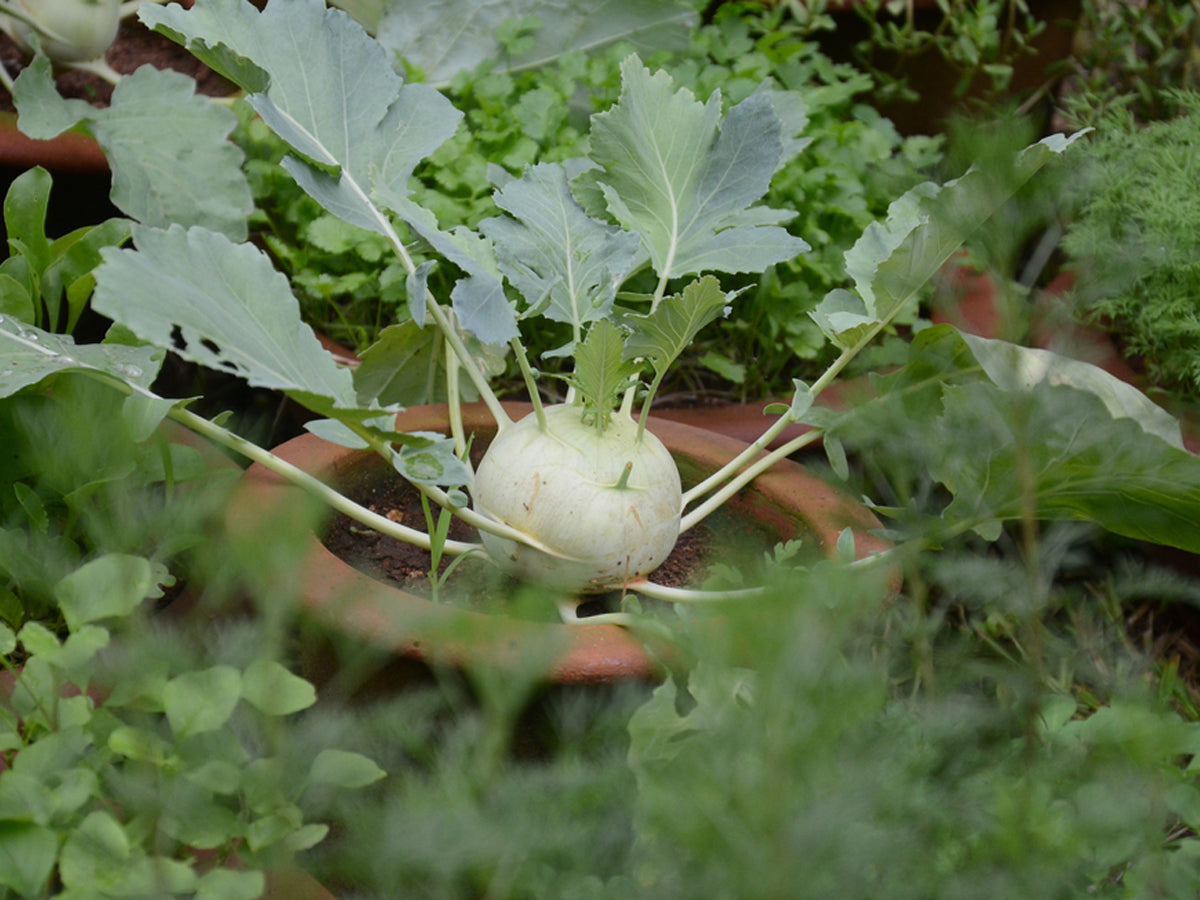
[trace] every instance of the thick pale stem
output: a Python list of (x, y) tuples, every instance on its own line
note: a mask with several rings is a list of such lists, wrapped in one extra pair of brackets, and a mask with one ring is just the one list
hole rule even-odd
[(638, 424), (637, 439), (640, 442), (645, 432), (646, 424), (650, 415), (651, 406), (654, 398), (661, 384), (665, 372), (657, 372), (651, 383), (643, 402)]
[(722, 467), (684, 493), (682, 499), (685, 508), (699, 498), (716, 489), (750, 462), (759, 456), (767, 447), (783, 430), (795, 421), (789, 413), (785, 413), (780, 416), (753, 442), (745, 449)]
[(669, 587), (657, 584), (645, 579), (628, 584), (628, 589), (650, 598), (673, 603), (706, 603), (736, 600), (754, 599), (765, 595), (765, 589), (761, 587), (719, 591), (708, 591), (696, 589)]
[(161, 5), (171, 1), (169, 0), (128, 0), (120, 5), (120, 16), (124, 18), (135, 13), (138, 7), (145, 4), (157, 4)]
[[(756, 457), (787, 427), (797, 421), (789, 410), (783, 414), (755, 441), (731, 461), (683, 494), (683, 503), (685, 507), (700, 497), (716, 489)], [(744, 471), (736, 480), (738, 488), (724, 489), (717, 495), (722, 500), (716, 503), (711, 499), (683, 518), (690, 528), (743, 485), (772, 464), (815, 440), (819, 432), (813, 431), (801, 436), (764, 458), (747, 470), (754, 473), (747, 478)], [(873, 324), (855, 344), (843, 350), (839, 356), (808, 389), (812, 397), (816, 398), (907, 304), (901, 303), (895, 306), (891, 315)]]
[[(246, 457), (280, 475), (336, 510), (381, 533), (424, 549), (431, 549), (431, 537), (424, 532), (404, 526), (364, 508), (307, 472), (208, 420), (185, 409), (173, 409), (169, 414), (171, 418), (201, 435)], [(447, 540), (442, 548), (444, 552), (455, 555), (479, 549), (478, 544)]]
[(461, 459), (465, 459), (467, 450), (467, 443), (462, 420), (462, 413), (459, 380), (459, 365), (457, 357), (453, 352), (447, 339), (445, 343), (446, 349), (446, 377), (448, 405), (448, 416), (451, 434), (455, 444), (456, 455)]
[(631, 418), (633, 406), (636, 396), (637, 383), (636, 382), (627, 388), (622, 398), (620, 409), (621, 414), (627, 418)]
[(449, 505), (449, 499), (445, 492), (435, 486), (422, 484), (417, 486), (419, 490), (440, 506), (451, 508), (455, 515), (478, 530), (487, 532), (501, 538), (517, 542), (567, 562), (579, 562), (576, 558), (564, 554), (546, 545), (529, 535), (508, 525), (485, 516), (468, 507), (453, 508)]
[(815, 429), (801, 435), (771, 452), (758, 458), (735, 476), (726, 481), (719, 489), (693, 510), (683, 515), (680, 525), (680, 532), (686, 531), (697, 524), (722, 505), (740, 489), (781, 460), (816, 440), (821, 434), (820, 430)]
[(474, 358), (469, 352), (445, 312), (431, 295), (427, 293), (426, 308), (441, 330), (454, 354), (475, 387), (496, 423), (499, 432), (513, 423), (504, 409), (495, 393), (480, 370)]
[(618, 612), (597, 614), (592, 616), (580, 617), (577, 613), (577, 601), (570, 599), (558, 601), (556, 604), (561, 618), (565, 624), (576, 625), (602, 625), (611, 624), (626, 627), (637, 625), (637, 619), (630, 614)]

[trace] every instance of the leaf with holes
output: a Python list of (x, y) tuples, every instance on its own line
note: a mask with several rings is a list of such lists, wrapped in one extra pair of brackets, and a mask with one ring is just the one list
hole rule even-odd
[(184, 229), (175, 225), (166, 231), (139, 226), (134, 229), (135, 250), (109, 250), (104, 253), (104, 264), (96, 271), (97, 283), (93, 304), (98, 311), (122, 323), (142, 339), (174, 350), (186, 359), (244, 377), (251, 385), (287, 391), (313, 409), (358, 409), (350, 372), (340, 368), (300, 317), (299, 308), (285, 277), (274, 269), (269, 259), (252, 246), (234, 244), (218, 233), (198, 228)]

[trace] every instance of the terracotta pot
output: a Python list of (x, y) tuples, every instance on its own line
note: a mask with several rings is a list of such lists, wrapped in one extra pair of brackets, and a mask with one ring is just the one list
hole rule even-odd
[[(304, 608), (323, 620), (374, 645), (429, 663), (460, 666), (469, 659), (502, 668), (519, 663), (525, 671), (532, 660), (539, 660), (546, 678), (561, 683), (597, 683), (626, 678), (660, 678), (668, 646), (644, 644), (626, 629), (610, 624), (566, 624), (524, 620), (467, 610), (449, 603), (434, 603), (362, 574), (327, 550), (314, 533), (300, 564), (301, 602)], [(848, 526), (856, 532), (858, 554), (865, 555), (885, 549), (888, 543), (870, 533), (881, 524), (865, 507), (825, 483), (795, 462), (785, 460), (726, 505), (732, 512), (767, 528), (777, 541), (803, 536), (822, 551), (832, 553), (838, 534)], [(233, 540), (249, 540), (288, 504), (301, 499), (301, 489), (256, 463), (247, 470), (231, 500), (226, 521)], [(655, 419), (649, 427), (673, 453), (682, 471), (712, 471), (746, 447), (734, 439), (679, 423)], [(273, 450), (286, 461), (333, 483), (352, 479), (366, 467), (377, 466), (375, 453), (343, 449), (306, 433)], [(399, 416), (399, 427), (405, 431), (446, 431), (445, 406), (409, 408)], [(464, 411), (464, 426), (484, 443), (494, 434), (494, 426), (484, 407), (470, 404)], [(529, 404), (505, 404), (514, 419), (530, 411)]]
[(34, 140), (18, 130), (14, 113), (0, 112), (0, 165), (18, 170), (24, 170), (39, 165), (54, 173), (89, 174), (97, 175), (109, 173), (109, 165), (98, 143), (88, 135), (76, 132), (66, 132), (51, 140)]

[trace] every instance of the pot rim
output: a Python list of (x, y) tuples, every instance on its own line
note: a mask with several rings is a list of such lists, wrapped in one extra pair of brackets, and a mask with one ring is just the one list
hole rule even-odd
[[(500, 668), (537, 667), (546, 678), (559, 683), (597, 683), (629, 678), (654, 680), (663, 676), (671, 647), (637, 638), (627, 629), (614, 624), (569, 624), (518, 619), (430, 601), (364, 574), (328, 551), (315, 532), (309, 537), (297, 573), (302, 607), (332, 625), (380, 647), (433, 664), (457, 667), (481, 660)], [(848, 526), (854, 530), (858, 557), (885, 550), (889, 542), (872, 533), (881, 524), (866, 507), (791, 460), (783, 460), (744, 490), (742, 495), (779, 530), (795, 532), (800, 524), (811, 531), (820, 550), (832, 556), (838, 535)], [(234, 539), (262, 526), (268, 515), (303, 497), (304, 490), (256, 462), (241, 476), (230, 499), (226, 520), (228, 532)], [(709, 470), (742, 452), (746, 443), (690, 425), (654, 417), (647, 426), (670, 450)], [(352, 459), (372, 452), (345, 448), (305, 433), (272, 449), (278, 457), (324, 479), (334, 475)], [(407, 408), (397, 415), (398, 427), (405, 431), (445, 431), (447, 407), (442, 404)], [(463, 424), (468, 431), (494, 427), (486, 407), (477, 403), (463, 405)], [(529, 403), (505, 402), (505, 409), (515, 420), (533, 409)]]

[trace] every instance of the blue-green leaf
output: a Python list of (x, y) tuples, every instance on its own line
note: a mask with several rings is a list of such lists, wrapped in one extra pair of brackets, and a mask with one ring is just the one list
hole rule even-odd
[(423, 84), (405, 84), (392, 67), (382, 46), (341, 10), (328, 9), (322, 0), (297, 0), (269, 5), (260, 12), (244, 0), (222, 0), (185, 10), (174, 5), (145, 13), (145, 20), (190, 44), (219, 47), (225, 56), (246, 62), (267, 75), (266, 88), (261, 90), (262, 79), (252, 79), (259, 90), (247, 98), (262, 120), (296, 151), (282, 163), (303, 189), (335, 216), (399, 242), (389, 211), (399, 216), (428, 243), (469, 275), (451, 297), (462, 326), (487, 343), (504, 343), (517, 335), (515, 314), (505, 296), (499, 276), (481, 248), (469, 246), (459, 235), (441, 231), (431, 215), (410, 201), (408, 183), (416, 164), (455, 133), (462, 116), (443, 95)]
[(122, 323), (141, 338), (159, 346), (172, 347), (185, 359), (243, 376), (252, 385), (289, 391), (313, 405), (323, 397), (342, 410), (358, 408), (350, 372), (340, 368), (300, 316), (299, 307), (285, 279), (265, 255), (250, 245), (236, 245), (217, 232), (173, 226), (166, 231), (137, 226), (134, 231), (136, 250), (106, 250), (103, 264), (97, 271), (97, 286), (93, 302), (96, 309)]
[(675, 90), (671, 77), (663, 71), (652, 74), (634, 57), (622, 65), (623, 92), (616, 106), (592, 118), (592, 158), (604, 170), (583, 176), (599, 184), (611, 214), (626, 228), (639, 234), (654, 270), (663, 278), (710, 271), (757, 272), (807, 250), (808, 244), (779, 227), (792, 213), (751, 206), (763, 196), (783, 154), (782, 126), (769, 98), (758, 92), (731, 109), (722, 122), (719, 94), (700, 104), (687, 89)]
[(113, 171), (112, 200), (124, 213), (147, 224), (163, 226), (173, 222), (208, 227), (241, 241), (247, 234), (246, 219), (254, 207), (250, 189), (241, 167), (243, 153), (227, 138), (237, 123), (234, 112), (195, 93), (195, 81), (179, 73), (146, 65), (122, 79), (114, 90), (109, 107), (98, 108), (79, 100), (64, 100), (55, 89), (48, 60), (40, 56), (19, 77), (13, 89), (21, 130), (33, 137), (47, 140), (82, 122), (102, 147)]
[(891, 204), (885, 221), (872, 223), (845, 255), (847, 273), (854, 279), (855, 294), (838, 288), (831, 292), (811, 315), (824, 332), (841, 347), (852, 347), (874, 324), (890, 320), (926, 285), (976, 228), (980, 226), (1044, 165), (1085, 132), (1070, 136), (1054, 135), (1024, 149), (1014, 160), (1010, 170), (1000, 173), (973, 168), (957, 179), (940, 186), (928, 182), (916, 186)]
[(510, 180), (492, 195), (497, 205), (512, 216), (487, 219), (480, 223), (480, 231), (494, 243), (500, 267), (532, 307), (546, 301), (540, 313), (553, 320), (573, 324), (576, 328), (607, 315), (612, 307), (617, 285), (632, 268), (639, 243), (637, 236), (589, 217), (570, 192), (567, 171), (562, 165), (546, 163), (529, 168), (520, 179)]

